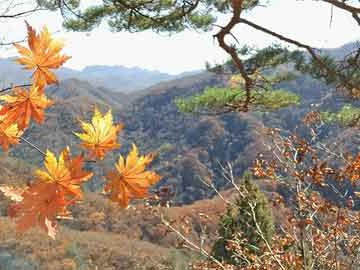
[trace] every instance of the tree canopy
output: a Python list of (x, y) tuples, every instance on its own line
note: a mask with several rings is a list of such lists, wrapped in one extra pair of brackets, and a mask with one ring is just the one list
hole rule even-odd
[[(232, 109), (223, 111), (246, 111), (251, 110), (253, 102), (258, 103), (256, 98), (259, 89), (273, 89), (268, 84), (276, 84), (278, 80), (269, 81), (263, 76), (269, 69), (287, 63), (292, 63), (295, 70), (308, 74), (315, 78), (323, 81), (350, 97), (357, 99), (360, 95), (359, 85), (360, 81), (360, 46), (356, 45), (355, 49), (340, 59), (334, 58), (311, 45), (303, 42), (295, 37), (286, 36), (265, 25), (259, 25), (251, 20), (251, 11), (256, 8), (270, 6), (273, 2), (258, 0), (105, 0), (92, 4), (84, 5), (86, 1), (74, 0), (37, 0), (38, 6), (54, 10), (60, 10), (64, 18), (64, 26), (70, 30), (79, 31), (89, 31), (98, 26), (103, 22), (107, 22), (112, 31), (128, 31), (132, 32), (148, 30), (173, 33), (189, 29), (208, 31), (215, 29), (219, 29), (213, 36), (217, 41), (219, 46), (229, 55), (232, 74), (240, 74), (244, 81), (241, 89), (245, 94), (241, 100), (231, 101)], [(232, 32), (237, 25), (246, 25), (254, 30), (273, 37), (283, 44), (294, 45), (299, 50), (291, 51), (279, 44), (259, 50), (255, 50), (248, 46), (239, 47), (237, 38)], [(320, 0), (333, 8), (339, 9), (347, 13), (353, 19), (353, 23), (360, 26), (360, 7), (357, 1), (327, 0)], [(217, 17), (225, 14), (229, 17), (226, 25), (217, 25)]]

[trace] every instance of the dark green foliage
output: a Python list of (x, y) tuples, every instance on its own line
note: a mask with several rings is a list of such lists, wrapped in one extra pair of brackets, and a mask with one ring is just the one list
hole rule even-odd
[(221, 218), (219, 226), (219, 238), (215, 243), (213, 247), (213, 256), (221, 261), (225, 261), (228, 263), (239, 265), (246, 263), (244, 258), (237, 257), (233, 250), (227, 248), (229, 242), (236, 241), (245, 250), (247, 254), (255, 254), (259, 252), (264, 244), (263, 240), (259, 234), (254, 221), (250, 204), (255, 205), (254, 210), (257, 222), (266, 240), (270, 243), (274, 232), (274, 226), (272, 216), (265, 196), (251, 179), (250, 174), (245, 173), (243, 178), (244, 183), (240, 186), (243, 196), (239, 195), (234, 204), (228, 207), (227, 211)]
[(327, 111), (321, 113), (321, 118), (324, 122), (331, 123), (336, 123), (345, 126), (352, 126), (360, 124), (360, 108), (355, 106), (349, 105), (344, 105), (340, 111), (336, 112), (331, 112)]
[(80, 3), (81, 0), (67, 0), (66, 2), (66, 6), (61, 6), (61, 4), (65, 5), (62, 1), (56, 0), (36, 0), (37, 4), (41, 7), (51, 10), (57, 10), (57, 9), (61, 8), (64, 10), (67, 6), (67, 9), (75, 9), (79, 7)]
[[(112, 0), (106, 0), (103, 4), (89, 7), (83, 11), (79, 11), (80, 17), (74, 16), (65, 22), (65, 27), (78, 31), (88, 31), (100, 24), (105, 19), (114, 31), (120, 31), (124, 30), (131, 31), (141, 31), (149, 29), (156, 31), (175, 32), (181, 31), (189, 27), (198, 29), (207, 30), (214, 21), (214, 16), (207, 12), (210, 4), (202, 8), (194, 1), (184, 1), (164, 0), (156, 1), (156, 4), (148, 1), (140, 0), (126, 0), (122, 1)], [(205, 1), (209, 3), (214, 1)]]
[[(193, 28), (206, 31), (210, 30), (219, 12), (224, 13), (228, 13), (231, 9), (231, 1), (217, 0), (208, 0), (192, 1), (184, 0), (180, 1), (176, 0), (159, 0), (155, 1), (141, 0), (104, 0), (101, 4), (89, 6), (85, 9), (79, 9), (78, 5), (79, 0), (67, 1), (67, 6), (56, 0), (37, 0), (41, 5), (47, 8), (55, 9), (60, 7), (63, 12), (66, 11), (66, 19), (64, 25), (69, 29), (79, 31), (88, 31), (99, 25), (103, 21), (107, 21), (108, 25), (115, 31), (120, 31), (124, 30), (131, 31), (141, 31), (150, 29), (155, 31), (178, 32), (188, 28)], [(243, 5), (245, 9), (249, 10), (259, 5), (260, 0), (246, 0)]]

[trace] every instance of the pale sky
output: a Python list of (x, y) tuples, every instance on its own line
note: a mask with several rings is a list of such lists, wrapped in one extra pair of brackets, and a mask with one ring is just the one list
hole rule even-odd
[[(56, 32), (56, 36), (63, 39), (66, 44), (64, 52), (72, 57), (65, 66), (75, 69), (81, 69), (88, 65), (120, 65), (130, 67), (134, 66), (174, 74), (192, 70), (203, 69), (206, 61), (219, 63), (225, 60), (227, 56), (212, 38), (212, 34), (216, 32), (216, 27), (213, 32), (200, 33), (190, 30), (170, 36), (166, 34), (158, 34), (148, 31), (140, 33), (112, 33), (105, 24), (90, 33), (77, 33), (64, 31), (61, 26), (62, 19), (59, 13), (42, 12), (26, 18), (29, 23), (38, 29), (46, 24), (51, 31)], [(332, 25), (330, 26), (331, 7), (327, 4), (310, 0), (301, 1), (291, 0), (272, 0), (270, 6), (266, 8), (259, 7), (247, 15), (248, 19), (286, 36), (297, 39), (312, 46), (331, 48), (337, 47), (351, 41), (360, 40), (359, 27), (348, 13), (334, 8)], [(240, 26), (234, 33), (241, 44), (248, 44), (260, 47), (274, 43), (275, 39), (255, 30), (245, 26)], [(0, 23), (0, 30), (7, 40), (17, 40), (23, 38), (25, 28), (24, 19), (11, 21), (7, 20)], [(0, 51), (0, 57), (16, 56), (16, 52), (12, 48)], [(224, 16), (218, 19), (217, 24), (224, 25), (229, 17)]]

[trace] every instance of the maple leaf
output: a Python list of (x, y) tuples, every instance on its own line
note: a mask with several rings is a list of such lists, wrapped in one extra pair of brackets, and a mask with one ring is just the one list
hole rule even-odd
[(69, 213), (66, 208), (71, 202), (66, 199), (65, 195), (62, 191), (56, 184), (49, 182), (37, 182), (28, 188), (21, 194), (22, 200), (11, 205), (8, 210), (9, 217), (16, 219), (16, 227), (17, 231), (24, 232), (33, 227), (38, 226), (47, 232), (50, 237), (55, 238), (56, 228), (56, 218), (59, 216), (67, 216)]
[(154, 156), (151, 154), (143, 156), (139, 156), (138, 150), (135, 144), (133, 144), (132, 149), (126, 159), (121, 154), (118, 161), (115, 165), (116, 170), (110, 172), (106, 177), (108, 182), (105, 186), (104, 191), (109, 194), (111, 200), (119, 203), (123, 207), (127, 207), (131, 199), (140, 199), (148, 196), (148, 187), (158, 182), (161, 178), (159, 175), (152, 171), (146, 171), (146, 167), (152, 162)]
[(47, 98), (41, 90), (38, 89), (40, 88), (34, 85), (28, 90), (21, 88), (15, 88), (13, 91), (13, 95), (4, 95), (0, 96), (0, 100), (2, 100), (6, 102), (0, 110), (0, 113), (8, 123), (17, 123), (19, 129), (23, 130), (29, 126), (32, 117), (37, 123), (42, 123), (44, 120), (44, 110), (54, 103)]
[[(6, 117), (0, 115), (0, 144), (2, 147), (4, 151), (8, 151), (10, 146), (10, 145), (14, 145), (19, 143), (19, 139), (23, 132), (19, 129), (17, 124), (15, 123), (9, 122), (6, 118)], [(1, 111), (1, 107), (0, 105), (0, 109)]]
[(93, 173), (83, 170), (84, 161), (82, 156), (78, 156), (74, 158), (71, 158), (70, 151), (68, 147), (60, 154), (58, 161), (55, 156), (51, 151), (47, 150), (44, 165), (47, 171), (41, 170), (36, 170), (35, 173), (40, 181), (45, 182), (53, 183), (57, 184), (64, 194), (69, 197), (74, 197), (73, 200), (78, 200), (82, 198), (82, 194), (80, 184), (84, 182), (89, 180), (93, 175)]
[(105, 115), (101, 114), (99, 110), (95, 108), (91, 123), (80, 121), (81, 126), (84, 132), (85, 133), (73, 133), (80, 138), (84, 142), (80, 145), (88, 150), (91, 158), (97, 158), (101, 160), (104, 159), (106, 152), (110, 151), (121, 146), (117, 141), (118, 133), (122, 130), (123, 126), (122, 124), (113, 125), (113, 119), (112, 114), (110, 109)]
[(27, 24), (28, 36), (28, 44), (29, 48), (27, 48), (18, 44), (13, 44), (22, 56), (15, 61), (25, 66), (25, 69), (30, 70), (35, 69), (33, 76), (33, 80), (36, 85), (40, 86), (44, 86), (48, 84), (59, 83), (54, 73), (49, 69), (54, 69), (58, 68), (66, 62), (70, 57), (65, 55), (60, 55), (60, 52), (64, 46), (64, 44), (58, 40), (53, 39), (50, 33), (46, 27), (43, 27), (42, 31), (38, 35), (36, 32), (29, 24)]

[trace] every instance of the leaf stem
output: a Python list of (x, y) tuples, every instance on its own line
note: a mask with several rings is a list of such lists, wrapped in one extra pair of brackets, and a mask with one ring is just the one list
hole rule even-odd
[(20, 140), (24, 142), (36, 150), (44, 156), (46, 156), (46, 153), (43, 151), (38, 147), (23, 137), (21, 135), (20, 138), (19, 136)]
[[(46, 155), (46, 153), (38, 147), (25, 138), (21, 136), (20, 135), (19, 139), (27, 144), (31, 147), (38, 151), (40, 153), (45, 157)], [(94, 160), (84, 160), (85, 163), (95, 163), (98, 161)]]

